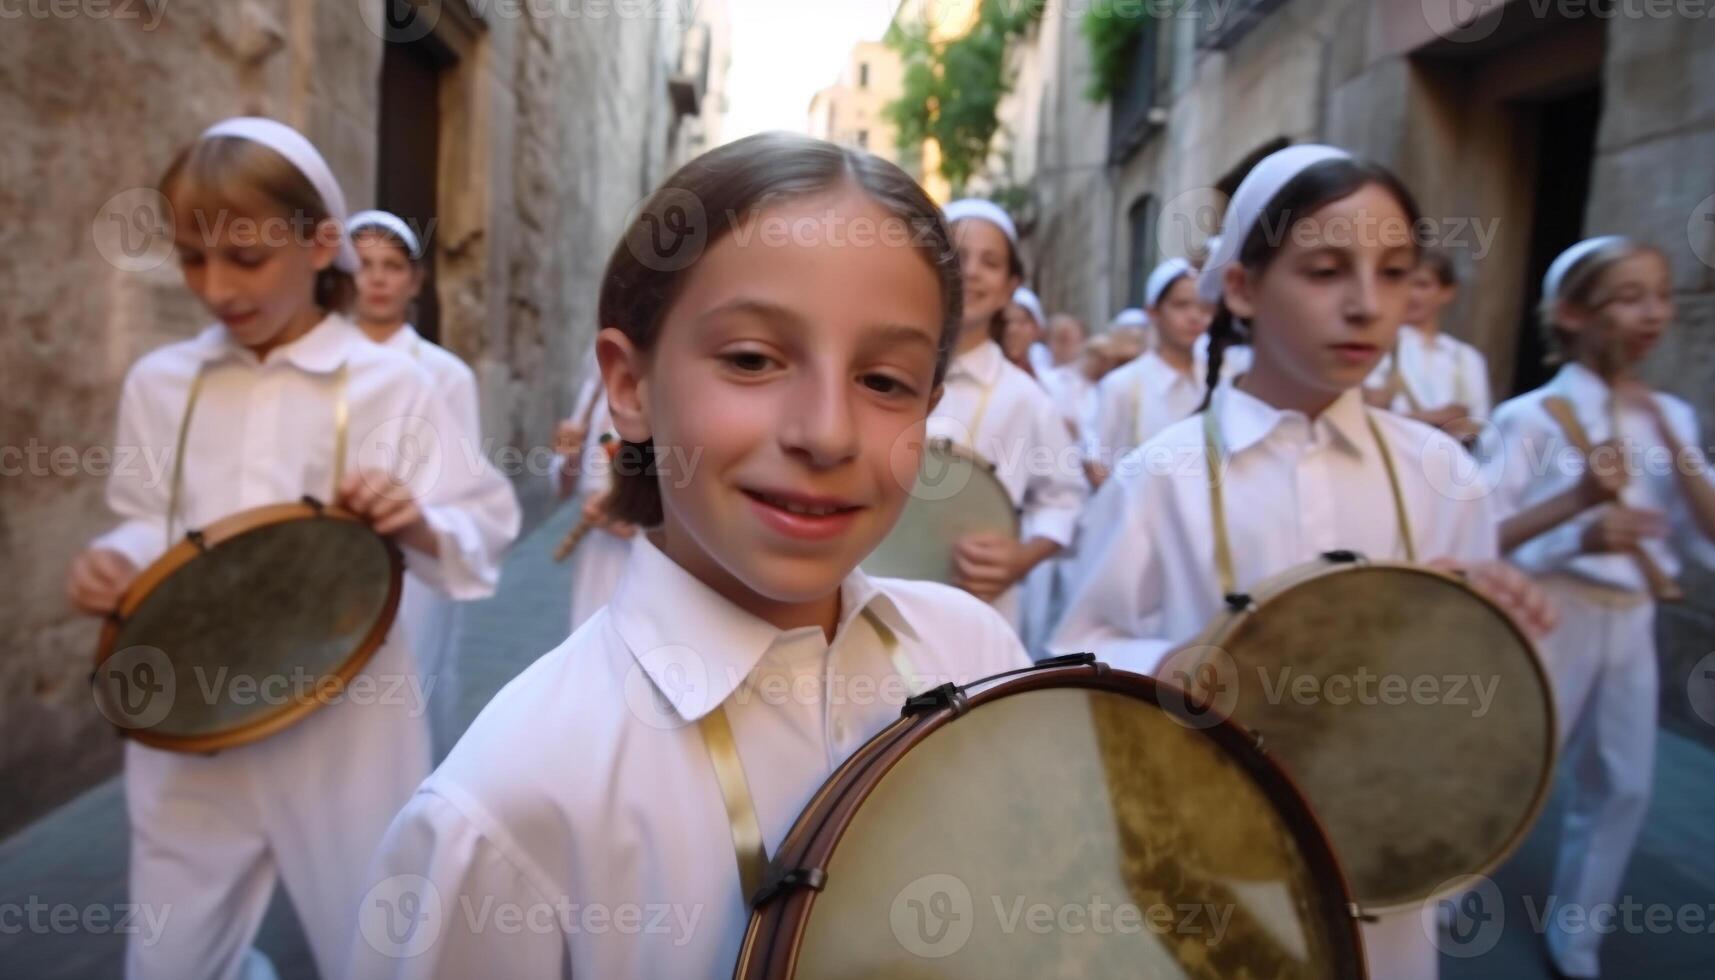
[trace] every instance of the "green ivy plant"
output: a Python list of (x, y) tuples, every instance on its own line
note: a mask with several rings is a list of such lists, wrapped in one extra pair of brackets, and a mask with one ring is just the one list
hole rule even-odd
[(948, 42), (933, 41), (924, 33), (902, 28), (897, 22), (889, 31), (885, 42), (901, 55), (904, 71), (901, 97), (884, 107), (884, 114), (897, 127), (899, 148), (907, 153), (916, 153), (927, 140), (935, 139), (941, 150), (940, 172), (958, 193), (983, 164), (998, 125), (997, 106), (1010, 87), (1004, 76), (1005, 57), (1010, 44), (1042, 17), (1048, 0), (983, 0), (976, 24), (966, 35)]
[(1120, 89), (1136, 42), (1150, 14), (1147, 4), (1095, 3), (1085, 12), (1080, 26), (1089, 48), (1093, 72), (1084, 94), (1090, 101), (1099, 103), (1108, 100)]

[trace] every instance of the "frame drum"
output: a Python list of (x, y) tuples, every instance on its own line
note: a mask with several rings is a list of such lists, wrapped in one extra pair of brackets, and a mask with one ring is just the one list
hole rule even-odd
[(1354, 910), (1333, 853), (1309, 808), (1286, 777), (1241, 728), (1215, 715), (1197, 713), (1173, 687), (1091, 662), (1087, 653), (961, 690), (947, 686), (910, 699), (904, 716), (856, 752), (826, 782), (787, 835), (757, 896), (735, 976), (821, 978), (1172, 977), (1199, 980), (1363, 977), (1364, 969)]
[(156, 748), (186, 752), (208, 752), (249, 744), (284, 729), (340, 694), (384, 640), (398, 607), (404, 562), (398, 548), (351, 513), (306, 498), (303, 503), (275, 505), (239, 512), (187, 536), (139, 574), (103, 627), (92, 683), (99, 707), (123, 734)]
[(1351, 553), (1334, 553), (1265, 581), (1248, 595), (1234, 596), (1193, 646), (1177, 652), (1162, 665), (1161, 678), (1184, 686), (1257, 734), (1303, 790), (1334, 843), (1347, 876), (1366, 913), (1411, 907), (1440, 894), (1451, 878), (1490, 872), (1520, 844), (1549, 796), (1558, 746), (1552, 690), (1533, 644), (1504, 611), (1454, 575), (1410, 563), (1366, 561)]
[(1019, 533), (1019, 519), (1010, 495), (993, 471), (993, 466), (970, 451), (946, 440), (931, 440), (925, 447), (917, 481), (894, 528), (862, 563), (863, 570), (872, 576), (934, 581), (950, 584), (953, 576), (953, 550), (957, 541), (971, 534), (991, 532), (1015, 539)]

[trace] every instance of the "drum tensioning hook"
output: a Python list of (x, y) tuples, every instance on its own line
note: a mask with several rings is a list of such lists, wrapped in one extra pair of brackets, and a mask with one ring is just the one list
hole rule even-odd
[(1254, 612), (1257, 608), (1253, 598), (1249, 593), (1238, 592), (1225, 594), (1223, 601), (1230, 611), (1237, 613)]
[(1322, 559), (1333, 564), (1348, 564), (1369, 565), (1369, 560), (1365, 555), (1357, 551), (1342, 549), (1337, 549), (1322, 553)]
[(1107, 664), (1098, 660), (1093, 652), (1081, 652), (1046, 658), (1031, 665), (982, 678), (963, 686), (949, 682), (907, 699), (902, 710), (902, 716), (908, 717), (928, 711), (950, 708), (956, 715), (962, 715), (968, 708), (967, 690), (1005, 678), (1055, 668), (1074, 666), (1092, 666), (1100, 677), (1112, 670)]
[(190, 529), (185, 532), (186, 540), (193, 544), (201, 554), (206, 555), (210, 549), (206, 541), (206, 537), (204, 531), (196, 529)]
[(326, 504), (314, 496), (309, 494), (304, 494), (300, 499), (301, 503), (311, 508), (317, 517), (323, 516), (326, 508)]
[(771, 877), (750, 899), (750, 909), (757, 909), (790, 890), (803, 888), (818, 892), (825, 890), (828, 874), (821, 868), (794, 868)]

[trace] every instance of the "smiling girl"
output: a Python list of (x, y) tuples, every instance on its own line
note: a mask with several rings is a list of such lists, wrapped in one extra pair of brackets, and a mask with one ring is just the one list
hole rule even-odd
[(945, 395), (935, 407), (928, 434), (967, 447), (993, 466), (1022, 518), (1018, 538), (988, 533), (970, 535), (955, 543), (954, 583), (996, 606), (1024, 635), (1043, 636), (1046, 623), (1024, 624), (1018, 585), (1031, 571), (1070, 544), (1076, 522), (1088, 493), (1082, 462), (1050, 396), (1036, 380), (1008, 360), (992, 336), (1023, 279), (1015, 225), (1003, 209), (988, 200), (965, 199), (948, 205), (945, 214), (956, 244), (963, 284), (962, 319), (958, 347), (947, 373)]
[[(993, 609), (945, 585), (871, 579), (856, 567), (894, 525), (917, 474), (926, 418), (937, 397), (961, 318), (956, 257), (933, 202), (899, 169), (868, 154), (794, 136), (764, 134), (726, 145), (690, 162), (651, 197), (610, 260), (600, 299), (598, 349), (614, 427), (623, 438), (608, 509), (641, 528), (611, 603), (504, 689), (393, 824), (373, 872), (377, 902), (365, 910), (350, 976), (562, 976), (655, 977), (724, 976), (736, 961), (759, 871), (818, 787), (845, 758), (894, 718), (909, 689), (974, 679), (1027, 663), (1019, 643)], [(692, 200), (707, 217), (670, 256), (656, 252), (647, 228)], [(409, 938), (390, 919), (407, 896), (437, 895), (443, 914)], [(517, 906), (532, 928), (501, 931), (460, 910)], [(828, 229), (826, 236), (735, 235), (733, 227), (746, 221)], [(584, 909), (635, 919), (636, 928), (590, 928)]]
[[(1239, 186), (1228, 211), (1221, 246), (1201, 275), (1215, 281), (1220, 302), (1211, 332), (1209, 404), (1221, 454), (1224, 509), (1216, 515), (1205, 463), (1206, 423), (1204, 412), (1169, 426), (1153, 440), (1161, 464), (1127, 467), (1102, 487), (1086, 518), (1088, 549), (1071, 573), (1073, 597), (1049, 647), (1052, 652), (1092, 649), (1115, 666), (1152, 674), (1166, 653), (1196, 637), (1223, 606), (1222, 576), (1215, 563), (1217, 518), (1232, 542), (1230, 576), (1237, 591), (1335, 550), (1351, 550), (1377, 559), (1424, 555), (1464, 568), (1521, 618), (1543, 631), (1551, 617), (1523, 575), (1496, 564), (1497, 524), (1486, 498), (1458, 501), (1436, 489), (1450, 485), (1458, 444), (1430, 427), (1364, 406), (1361, 384), (1391, 342), (1404, 314), (1407, 278), (1418, 260), (1413, 199), (1393, 174), (1332, 147), (1305, 145), (1284, 149), (1264, 159)], [(1364, 926), (1371, 976), (1415, 980), (1436, 975), (1437, 953), (1414, 910)], [(1255, 359), (1238, 381), (1219, 381), (1224, 346), (1234, 335), (1234, 318), (1248, 320)]]

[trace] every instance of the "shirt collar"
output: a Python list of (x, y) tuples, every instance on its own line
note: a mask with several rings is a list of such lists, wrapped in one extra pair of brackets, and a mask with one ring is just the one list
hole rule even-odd
[(1610, 396), (1610, 387), (1594, 372), (1577, 361), (1569, 361), (1563, 364), (1552, 380), (1554, 388), (1574, 405), (1595, 406), (1605, 406)]
[[(276, 349), (270, 356), (283, 358), (302, 370), (317, 374), (330, 373), (345, 363), (350, 345), (358, 330), (349, 320), (336, 313), (330, 313), (302, 337)], [(236, 342), (224, 326), (217, 323), (203, 330), (193, 341), (193, 354), (205, 364), (233, 358), (254, 365), (258, 363), (254, 353)]]
[(1158, 352), (1151, 350), (1140, 359), (1140, 371), (1164, 388), (1182, 384), (1196, 385), (1197, 363), (1194, 356), (1192, 370), (1188, 373), (1179, 371), (1163, 359)]
[[(685, 722), (695, 721), (724, 702), (744, 681), (774, 645), (820, 631), (815, 626), (784, 631), (736, 606), (685, 570), (641, 534), (634, 538), (627, 563), (608, 607), (609, 618), (623, 641), (656, 690)], [(841, 584), (841, 611), (834, 642), (839, 643), (865, 608), (899, 636), (919, 640), (921, 635), (890, 596), (860, 569), (854, 569)]]
[(1215, 403), (1219, 407), (1222, 435), (1228, 454), (1237, 454), (1262, 441), (1287, 419), (1306, 420), (1310, 425), (1325, 424), (1347, 450), (1361, 455), (1368, 442), (1366, 409), (1363, 402), (1361, 389), (1355, 387), (1344, 392), (1312, 423), (1297, 411), (1278, 409), (1236, 387), (1230, 382), (1223, 382), (1218, 391)]
[(949, 377), (963, 374), (986, 386), (994, 384), (1002, 371), (1005, 359), (1000, 347), (991, 338), (972, 350), (956, 355), (949, 369)]
[(412, 324), (407, 323), (393, 333), (382, 346), (407, 354), (413, 354), (418, 346), (422, 341), (420, 336)]

